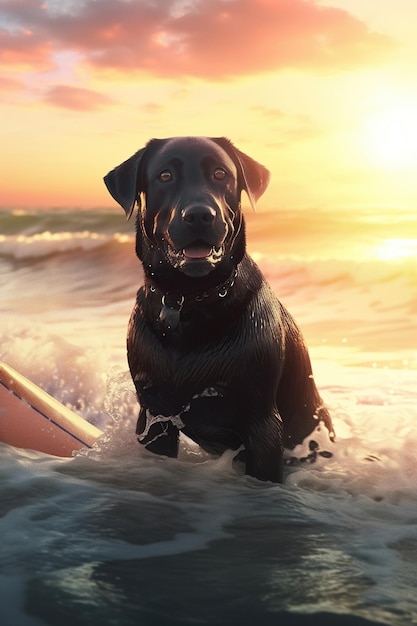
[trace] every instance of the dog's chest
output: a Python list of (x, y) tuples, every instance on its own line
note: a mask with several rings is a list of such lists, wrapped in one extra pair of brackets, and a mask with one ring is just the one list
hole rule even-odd
[(240, 316), (231, 323), (226, 324), (224, 318), (218, 317), (214, 320), (200, 316), (194, 311), (185, 314), (175, 331), (167, 332), (156, 321), (151, 325), (140, 313), (134, 316), (135, 320), (128, 343), (129, 347), (129, 358), (133, 376), (139, 375), (153, 384), (156, 380), (170, 388), (186, 388), (197, 393), (206, 388), (220, 384), (238, 384), (242, 379), (242, 371), (250, 379), (252, 370), (267, 367), (279, 362), (282, 348), (280, 325), (279, 318), (257, 300), (242, 312)]

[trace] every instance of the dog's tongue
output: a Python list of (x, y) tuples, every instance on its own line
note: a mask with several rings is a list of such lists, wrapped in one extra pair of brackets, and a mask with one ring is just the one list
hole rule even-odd
[(202, 244), (197, 244), (184, 249), (184, 255), (186, 258), (197, 259), (207, 258), (210, 255), (212, 248), (206, 245)]

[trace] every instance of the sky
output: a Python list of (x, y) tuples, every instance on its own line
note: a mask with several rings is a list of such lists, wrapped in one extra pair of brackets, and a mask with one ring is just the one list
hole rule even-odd
[(415, 212), (417, 204), (417, 1), (411, 0), (0, 0), (0, 131), (1, 151), (0, 208), (115, 207), (102, 182), (102, 176), (153, 138), (183, 135), (228, 136), (236, 146), (268, 167), (272, 175), (270, 187), (259, 202), (260, 210), (317, 209)]

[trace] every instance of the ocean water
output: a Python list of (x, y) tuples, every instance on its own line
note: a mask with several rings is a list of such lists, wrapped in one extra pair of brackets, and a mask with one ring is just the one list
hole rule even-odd
[(127, 323), (142, 273), (134, 254), (134, 225), (116, 211), (4, 211), (0, 211), (0, 358), (106, 432), (91, 450), (82, 450), (71, 459), (61, 459), (0, 444), (0, 622), (6, 626), (140, 625), (148, 626), (277, 624), (284, 625), (330, 624), (407, 626), (417, 623), (417, 309), (417, 217), (404, 213), (308, 212), (248, 215), (248, 247), (283, 302), (297, 319), (308, 343), (318, 387), (332, 414), (337, 437), (332, 458), (321, 458), (313, 464), (302, 462), (287, 465), (284, 485), (265, 484), (244, 475), (229, 453), (213, 459), (184, 438), (178, 460), (158, 458), (141, 449), (134, 436), (137, 405), (126, 362), (125, 339)]

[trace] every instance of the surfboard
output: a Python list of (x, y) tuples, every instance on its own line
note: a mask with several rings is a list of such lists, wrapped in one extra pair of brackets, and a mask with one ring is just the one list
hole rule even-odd
[(36, 450), (52, 455), (64, 457), (70, 457), (74, 451), (86, 447), (92, 447), (97, 438), (101, 435), (102, 431), (74, 412), (11, 367), (0, 361), (0, 441), (16, 447)]

